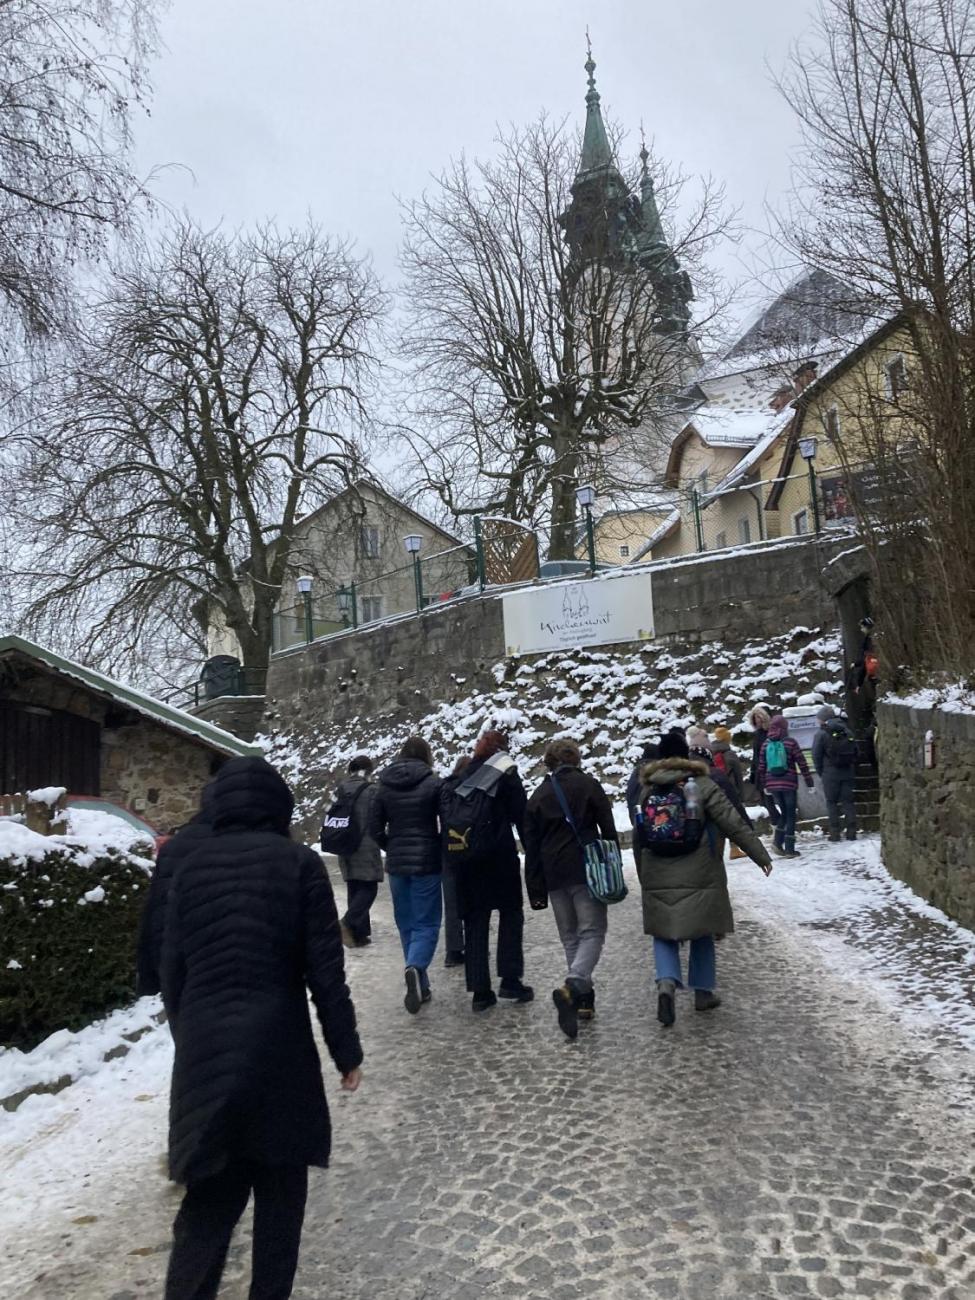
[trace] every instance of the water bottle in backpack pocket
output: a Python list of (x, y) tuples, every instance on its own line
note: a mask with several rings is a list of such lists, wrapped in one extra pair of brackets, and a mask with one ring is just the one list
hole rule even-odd
[(704, 818), (699, 789), (695, 779), (691, 777), (685, 781), (665, 786), (651, 787), (637, 820), (637, 829), (642, 846), (660, 857), (677, 857), (692, 853), (700, 844), (704, 830)]

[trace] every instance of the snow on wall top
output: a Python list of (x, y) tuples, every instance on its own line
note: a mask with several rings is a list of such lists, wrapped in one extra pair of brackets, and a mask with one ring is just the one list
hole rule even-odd
[(328, 803), (335, 781), (355, 754), (367, 751), (379, 767), (392, 759), (408, 734), (420, 734), (430, 742), (439, 772), (448, 773), (459, 756), (470, 752), (486, 720), (504, 713), (514, 725), (511, 748), (526, 779), (538, 774), (545, 746), (555, 736), (570, 735), (582, 744), (588, 768), (614, 792), (621, 792), (641, 747), (672, 725), (730, 725), (745, 751), (750, 740), (745, 720), (753, 704), (770, 700), (780, 708), (813, 691), (837, 705), (842, 699), (842, 653), (838, 634), (796, 627), (775, 638), (750, 641), (735, 650), (717, 641), (680, 654), (657, 642), (622, 653), (613, 649), (560, 651), (532, 658), (499, 662), (493, 670), (496, 689), (471, 692), (462, 676), (455, 677), (456, 697), (425, 714), (354, 718), (349, 722), (267, 737), (268, 757), (297, 789), (299, 819), (312, 816)]

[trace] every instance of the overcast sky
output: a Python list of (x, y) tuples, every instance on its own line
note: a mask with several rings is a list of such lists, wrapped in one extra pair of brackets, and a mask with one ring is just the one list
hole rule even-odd
[[(765, 199), (776, 201), (788, 183), (795, 128), (770, 79), (767, 65), (781, 70), (791, 44), (805, 33), (808, 0), (577, 0), (184, 0), (174, 0), (163, 20), (164, 51), (156, 67), (153, 116), (137, 125), (140, 166), (182, 162), (194, 173), (170, 172), (156, 181), (155, 190), (205, 223), (247, 224), (266, 217), (299, 223), (309, 211), (330, 231), (353, 236), (386, 279), (395, 281), (399, 223), (396, 196), (414, 196), (451, 156), (490, 154), (496, 123), (528, 122), (543, 108), (580, 126), (584, 119), (586, 24), (590, 27), (604, 112), (629, 128), (635, 154), (641, 118), (659, 153), (694, 174), (710, 173), (724, 181), (746, 224), (762, 226)], [(734, 273), (734, 254), (724, 259)]]

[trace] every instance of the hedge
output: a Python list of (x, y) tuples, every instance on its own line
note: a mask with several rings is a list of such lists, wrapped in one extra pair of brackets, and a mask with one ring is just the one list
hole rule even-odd
[[(132, 999), (135, 992), (135, 950), (138, 925), (150, 878), (138, 861), (111, 850), (81, 863), (69, 848), (53, 847), (39, 863), (0, 861), (0, 1044), (29, 1050), (49, 1034), (64, 1027), (74, 1031)], [(84, 901), (84, 896), (100, 890), (105, 892), (102, 901)]]

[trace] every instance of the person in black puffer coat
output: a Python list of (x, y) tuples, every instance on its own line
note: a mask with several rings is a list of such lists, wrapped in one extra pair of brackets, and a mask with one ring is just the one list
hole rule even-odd
[(332, 890), (317, 854), (287, 837), (294, 801), (282, 778), (261, 758), (235, 758), (224, 765), (211, 785), (211, 832), (177, 867), (170, 886), (162, 955), (162, 992), (175, 1046), (170, 1108), (170, 1176), (188, 1188), (176, 1219), (166, 1290), (167, 1300), (195, 1300), (216, 1295), (232, 1232), (253, 1190), (255, 1201), (252, 1298), (289, 1297), (296, 1268), (307, 1189), (307, 1166), (327, 1166), (332, 1135), (319, 1058), (313, 1036), (306, 989), (310, 990), (329, 1051), (348, 1092), (358, 1088), (362, 1055), (352, 1001), (344, 979), (342, 943)]
[(404, 1003), (408, 1012), (415, 1015), (431, 998), (428, 969), (437, 946), (443, 913), (441, 852), (438, 813), (441, 781), (432, 770), (433, 757), (428, 743), (420, 737), (410, 737), (404, 744), (397, 759), (380, 773), (370, 809), (369, 835), (386, 853), (386, 869), (394, 907), (394, 915), (404, 952), (406, 992)]
[[(508, 733), (493, 728), (480, 735), (471, 758), (457, 768), (449, 784), (455, 786), (479, 779), (490, 797), (492, 858), (489, 863), (454, 867), (459, 914), (464, 923), (466, 938), (465, 962), (468, 991), (472, 993), (473, 1011), (485, 1011), (497, 1003), (492, 986), (489, 953), (491, 911), (499, 912), (497, 962), (501, 998), (523, 1004), (533, 1000), (533, 990), (522, 982), (524, 967), (523, 939), (524, 919), (520, 861), (512, 827), (516, 826), (522, 839), (527, 796), (515, 763), (508, 755)], [(444, 871), (452, 870), (445, 851)], [(442, 796), (448, 790), (445, 781)]]
[(200, 811), (161, 846), (157, 855), (141, 920), (137, 944), (137, 992), (140, 997), (159, 994), (161, 990), (160, 963), (169, 887), (174, 874), (179, 865), (210, 833), (210, 815), (209, 802), (212, 791), (212, 783), (203, 790)]

